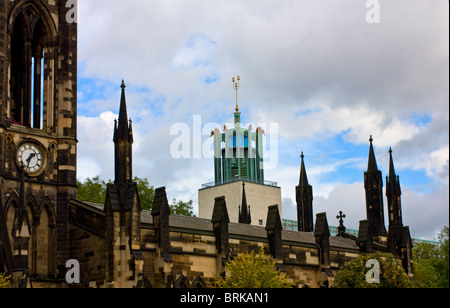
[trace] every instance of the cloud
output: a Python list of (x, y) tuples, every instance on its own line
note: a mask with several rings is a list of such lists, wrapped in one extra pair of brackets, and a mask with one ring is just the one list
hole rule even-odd
[(448, 184), (435, 185), (430, 193), (422, 195), (418, 194), (413, 190), (406, 187), (402, 187), (402, 197), (403, 219), (404, 225), (409, 225), (412, 236), (423, 237), (432, 240), (437, 240), (437, 234), (441, 231), (444, 226), (449, 226), (449, 196), (448, 194), (449, 188)]
[[(113, 176), (113, 158), (112, 127), (119, 107), (121, 79), (126, 81), (128, 113), (133, 120), (135, 142), (133, 150), (134, 174), (148, 178), (153, 186), (166, 186), (173, 197), (195, 199), (198, 188), (213, 177), (213, 163), (207, 159), (176, 160), (170, 156), (170, 146), (175, 137), (170, 135), (170, 128), (176, 123), (185, 123), (192, 129), (194, 115), (201, 115), (203, 124), (210, 122), (222, 125), (233, 120), (235, 94), (231, 86), (231, 76), (241, 74), (241, 88), (238, 93), (243, 122), (254, 123), (279, 123), (278, 154), (278, 168), (267, 171), (267, 179), (279, 182), (287, 209), (292, 204), (299, 172), (299, 153), (304, 150), (307, 157), (307, 171), (314, 189), (318, 210), (330, 208), (330, 214), (348, 204), (356, 222), (363, 215), (359, 204), (363, 187), (358, 186), (367, 161), (369, 135), (373, 135), (380, 168), (387, 170), (388, 159), (387, 148), (393, 147), (397, 172), (404, 174), (411, 170), (419, 172), (423, 179), (417, 183), (405, 188), (404, 195), (413, 195), (409, 203), (416, 204), (424, 195), (410, 193), (416, 185), (448, 186), (449, 128), (448, 61), (448, 3), (430, 0), (396, 1), (381, 1), (381, 24), (367, 24), (365, 2), (356, 0), (330, 1), (285, 0), (213, 1), (199, 0), (135, 1), (80, 0), (79, 45), (79, 128), (78, 173), (80, 177), (101, 175), (107, 179)], [(448, 195), (448, 191), (440, 190), (441, 199)], [(434, 208), (430, 215), (439, 216), (439, 211)]]
[(91, 117), (79, 116), (77, 121), (78, 129), (78, 154), (77, 175), (79, 179), (83, 180), (87, 177), (94, 177), (100, 175), (104, 179), (106, 174), (109, 176), (105, 179), (113, 178), (110, 176), (114, 171), (114, 148), (112, 140), (113, 136), (114, 120), (119, 117), (111, 112), (107, 111), (96, 117)]
[(365, 198), (364, 183), (358, 182), (350, 184), (341, 184), (334, 187), (328, 197), (316, 196), (314, 199), (314, 212), (316, 213), (327, 212), (328, 221), (330, 225), (338, 225), (337, 219), (336, 221), (334, 216), (338, 215), (339, 211), (343, 211), (347, 217), (344, 224), (347, 227), (353, 229), (358, 229), (360, 220), (366, 219), (366, 209)]
[(188, 42), (175, 56), (172, 63), (175, 66), (206, 66), (210, 64), (210, 57), (213, 50), (217, 43), (212, 40), (204, 35), (193, 35)]
[[(402, 202), (403, 224), (410, 227), (410, 232), (413, 237), (423, 238), (431, 240), (436, 239), (436, 234), (440, 232), (445, 225), (449, 226), (449, 206), (448, 185), (439, 185), (427, 194), (421, 195), (406, 187), (402, 186)], [(338, 214), (342, 210), (347, 216), (344, 225), (349, 228), (358, 230), (360, 220), (366, 219), (366, 210), (364, 184), (362, 183), (342, 184), (338, 185), (330, 192), (329, 197), (315, 196), (314, 201), (314, 213), (327, 212), (329, 225), (337, 225), (337, 221), (334, 214)], [(387, 208), (387, 202), (385, 196), (383, 202), (384, 202), (385, 225), (388, 229)]]
[(417, 170), (424, 170), (427, 176), (436, 181), (448, 184), (449, 175), (448, 171), (449, 151), (449, 128), (448, 115), (441, 115), (435, 117), (431, 123), (410, 139), (405, 139), (398, 142), (394, 147), (394, 151), (396, 159), (396, 167), (400, 170), (408, 169)]
[(298, 108), (296, 109), (301, 111), (296, 113), (294, 108), (290, 106), (283, 106), (271, 111), (265, 109), (258, 111), (258, 118), (264, 119), (263, 121), (280, 123), (280, 135), (292, 141), (304, 137), (319, 139), (337, 135), (345, 132), (345, 141), (358, 144), (367, 143), (370, 135), (376, 136), (376, 141), (378, 145), (383, 147), (394, 144), (402, 140), (407, 140), (412, 138), (423, 130), (422, 125), (418, 125), (408, 118), (404, 119), (391, 116), (382, 111), (374, 111), (366, 104), (349, 107), (334, 107), (330, 102), (318, 102), (313, 110), (307, 111)]
[[(423, 113), (428, 111), (426, 101), (433, 103), (438, 100), (444, 108), (442, 90), (448, 83), (448, 70), (442, 62), (449, 64), (447, 54), (443, 51), (448, 44), (445, 15), (441, 9), (442, 4), (425, 1), (412, 1), (407, 4), (384, 2), (382, 6), (383, 21), (378, 25), (370, 25), (365, 22), (366, 6), (360, 1), (342, 1), (338, 3), (323, 1), (284, 1), (280, 2), (264, 1), (241, 3), (233, 1), (175, 1), (153, 2), (137, 0), (125, 5), (119, 1), (98, 0), (94, 3), (82, 1), (81, 8), (80, 36), (85, 43), (80, 44), (80, 61), (87, 64), (82, 73), (108, 79), (116, 75), (126, 73), (133, 81), (166, 92), (165, 84), (170, 81), (177, 82), (194, 76), (199, 72), (192, 68), (188, 70), (166, 69), (175, 62), (186, 61), (191, 57), (202, 58), (206, 54), (212, 70), (231, 76), (238, 70), (246, 77), (249, 95), (263, 105), (270, 105), (276, 100), (295, 105), (321, 95), (332, 97), (334, 106), (359, 104), (361, 99), (396, 112), (419, 108)], [(174, 90), (178, 92), (186, 85), (179, 82)]]

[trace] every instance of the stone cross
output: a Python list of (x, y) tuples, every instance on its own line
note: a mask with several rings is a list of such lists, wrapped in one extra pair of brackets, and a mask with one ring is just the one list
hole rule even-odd
[(338, 233), (342, 233), (346, 231), (346, 227), (342, 224), (344, 223), (343, 219), (347, 217), (346, 216), (342, 211), (340, 211), (338, 216), (336, 217), (339, 221)]

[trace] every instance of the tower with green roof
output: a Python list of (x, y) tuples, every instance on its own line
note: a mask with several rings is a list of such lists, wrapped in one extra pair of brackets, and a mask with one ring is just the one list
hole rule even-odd
[(199, 191), (199, 218), (211, 219), (215, 198), (224, 197), (231, 222), (265, 226), (269, 206), (277, 206), (281, 214), (281, 188), (274, 182), (266, 181), (264, 177), (263, 143), (265, 132), (260, 126), (254, 131), (252, 125), (242, 126), (237, 94), (240, 86), (240, 76), (233, 78), (233, 87), (236, 92), (236, 104), (233, 127), (224, 126), (222, 131), (217, 128), (211, 134), (214, 138), (214, 182), (204, 184)]
[(263, 136), (264, 132), (261, 127), (257, 127), (256, 131), (252, 131), (251, 125), (247, 128), (243, 127), (241, 123), (241, 115), (239, 108), (237, 97), (237, 91), (239, 88), (240, 77), (238, 75), (237, 80), (233, 77), (233, 84), (236, 91), (236, 106), (234, 116), (234, 127), (229, 129), (225, 125), (223, 134), (218, 129), (214, 133), (214, 146), (215, 154), (214, 163), (215, 181), (216, 185), (242, 180), (258, 183), (264, 183), (263, 152)]

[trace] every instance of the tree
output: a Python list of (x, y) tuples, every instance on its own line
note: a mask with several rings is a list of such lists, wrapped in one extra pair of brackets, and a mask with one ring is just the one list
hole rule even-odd
[(245, 252), (228, 262), (227, 266), (232, 276), (225, 278), (219, 277), (215, 277), (215, 286), (218, 288), (292, 288), (295, 284), (288, 281), (285, 275), (281, 275), (279, 271), (276, 270), (276, 263), (272, 261), (270, 255), (266, 256), (262, 247), (258, 255), (253, 251), (250, 253)]
[[(103, 181), (98, 176), (93, 178), (88, 178), (83, 182), (77, 181), (77, 199), (81, 201), (103, 204), (105, 203), (106, 194), (107, 188), (107, 182)], [(154, 187), (149, 185), (148, 179), (144, 178), (144, 180), (136, 176), (133, 180), (137, 185), (139, 195), (142, 209), (145, 210), (151, 210), (154, 197)], [(109, 180), (108, 183), (113, 184), (112, 180)]]
[(178, 201), (174, 198), (172, 202), (169, 207), (170, 207), (171, 214), (185, 216), (191, 217), (195, 217), (193, 214), (193, 201), (191, 200), (188, 202)]
[(88, 178), (83, 182), (77, 181), (77, 199), (81, 201), (96, 203), (103, 204), (105, 203), (106, 191), (107, 184), (97, 176), (93, 178)]
[(445, 225), (438, 237), (441, 244), (438, 249), (438, 254), (440, 258), (436, 265), (436, 268), (440, 274), (438, 280), (438, 287), (445, 288), (449, 288), (449, 227)]
[(135, 176), (134, 180), (137, 184), (138, 191), (140, 200), (141, 206), (143, 210), (151, 210), (154, 199), (155, 192), (154, 187), (150, 185), (147, 178), (142, 179)]
[(0, 273), (0, 289), (4, 288), (8, 288), (10, 283), (10, 276), (6, 276), (6, 274)]
[[(107, 187), (107, 182), (103, 181), (98, 176), (93, 178), (88, 178), (83, 182), (77, 180), (77, 199), (81, 201), (101, 204), (105, 204), (106, 193)], [(147, 178), (143, 178), (135, 177), (133, 180), (137, 185), (141, 206), (143, 210), (151, 211), (155, 193), (154, 187), (150, 185)], [(173, 199), (171, 206), (170, 204), (171, 213), (173, 214), (185, 216), (193, 216), (193, 201), (185, 202), (179, 200)], [(114, 183), (110, 179), (108, 183)]]
[[(393, 254), (376, 252), (377, 253), (366, 254), (362, 254), (356, 259), (348, 262), (340, 269), (335, 278), (332, 288), (411, 288), (414, 286), (410, 279), (403, 269), (397, 264), (392, 255)], [(378, 281), (374, 282), (366, 278), (376, 278), (371, 276), (377, 269), (374, 263), (379, 264)]]
[(425, 288), (449, 288), (449, 227), (445, 226), (438, 236), (440, 243), (439, 245), (423, 242), (415, 244), (413, 249), (414, 271), (414, 279), (417, 286)]

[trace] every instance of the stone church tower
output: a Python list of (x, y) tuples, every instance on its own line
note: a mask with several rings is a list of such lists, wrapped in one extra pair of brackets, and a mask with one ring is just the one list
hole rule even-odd
[(106, 243), (105, 247), (106, 265), (106, 283), (122, 288), (136, 286), (143, 270), (143, 259), (141, 250), (140, 221), (141, 208), (137, 186), (133, 181), (132, 170), (132, 151), (133, 137), (131, 121), (128, 120), (127, 113), (125, 93), (125, 85), (123, 81), (121, 86), (122, 92), (120, 106), (119, 119), (115, 124), (113, 141), (115, 145), (115, 178), (114, 182), (107, 185), (106, 199), (104, 208), (106, 224)]
[(368, 166), (367, 170), (364, 174), (364, 185), (366, 197), (366, 207), (367, 219), (369, 222), (369, 227), (371, 235), (373, 236), (375, 241), (386, 244), (387, 240), (387, 233), (385, 225), (384, 217), (383, 194), (383, 187), (382, 172), (378, 169), (373, 146), (373, 139), (371, 135), (370, 140), (370, 144)]
[[(51, 0), (34, 1), (26, 0), (0, 0), (0, 206), (0, 223), (2, 227), (0, 241), (4, 247), (14, 247), (19, 252), (11, 254), (6, 248), (3, 254), (3, 264), (13, 275), (12, 283), (17, 286), (26, 285), (31, 275), (38, 284), (40, 279), (48, 284), (56, 283), (65, 273), (65, 264), (69, 257), (70, 248), (68, 218), (68, 200), (76, 195), (77, 113), (77, 25), (65, 19), (72, 8), (66, 8), (67, 1)], [(21, 260), (16, 260), (17, 256), (21, 256)], [(0, 267), (0, 273), (6, 269)]]

